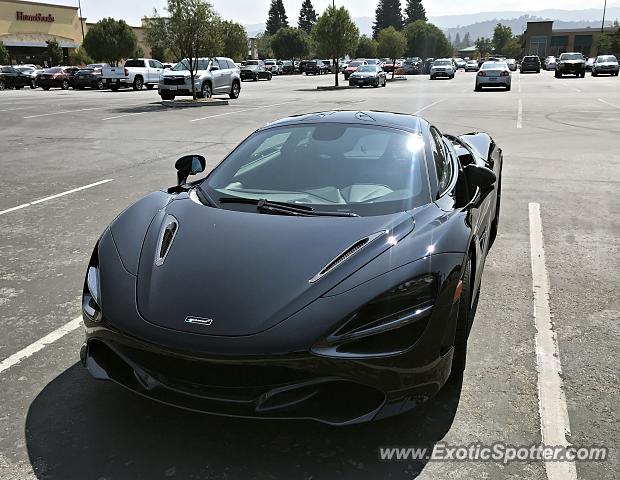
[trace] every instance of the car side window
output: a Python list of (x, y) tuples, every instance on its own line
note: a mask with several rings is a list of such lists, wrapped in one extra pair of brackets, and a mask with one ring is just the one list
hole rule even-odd
[(229, 68), (227, 63), (226, 60), (220, 59), (217, 60), (220, 69), (222, 70), (227, 69)]
[(154, 60), (153, 63), (155, 64), (155, 68), (162, 69), (164, 68), (163, 64), (160, 62), (156, 60)]
[(233, 64), (235, 63), (229, 60), (227, 60), (228, 68), (233, 69), (237, 68), (235, 64)]
[(452, 180), (453, 172), (453, 167), (452, 160), (449, 153), (447, 152), (440, 133), (436, 128), (431, 127), (430, 131), (432, 140), (431, 145), (432, 152), (437, 174), (438, 190), (439, 195), (443, 195), (450, 184)]

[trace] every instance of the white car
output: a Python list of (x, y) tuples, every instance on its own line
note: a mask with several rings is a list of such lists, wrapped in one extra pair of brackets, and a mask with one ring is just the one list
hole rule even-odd
[(504, 87), (506, 91), (511, 91), (511, 72), (506, 62), (486, 61), (481, 67), (476, 76), (475, 91), (481, 91), (483, 87)]
[(157, 60), (140, 58), (141, 59), (128, 59), (123, 67), (103, 67), (102, 72), (102, 79), (105, 86), (115, 91), (122, 87), (127, 88), (131, 87), (135, 90), (141, 90), (145, 85), (148, 90), (158, 85), (160, 77), (165, 69), (163, 64)]
[(278, 75), (282, 73), (281, 70), (281, 65), (278, 64), (277, 60), (273, 59), (266, 59), (264, 63), (265, 63), (265, 68), (273, 74), (271, 75)]
[(446, 78), (453, 79), (455, 75), (455, 67), (452, 59), (448, 58), (444, 58), (435, 60), (432, 65), (430, 71), (430, 79), (433, 80), (442, 77)]
[[(209, 98), (215, 95), (228, 95), (232, 100), (239, 97), (241, 86), (240, 71), (232, 59), (221, 57), (215, 58), (199, 58), (194, 79), (194, 83), (198, 98)], [(159, 94), (163, 100), (173, 100), (177, 96), (193, 96), (189, 67), (190, 63), (188, 59), (185, 59), (175, 65), (173, 69), (164, 72), (159, 81)]]

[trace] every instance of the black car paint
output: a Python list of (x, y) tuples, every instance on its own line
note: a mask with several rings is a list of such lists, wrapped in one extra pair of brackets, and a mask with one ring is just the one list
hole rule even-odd
[[(225, 415), (265, 418), (309, 418), (332, 424), (354, 423), (389, 416), (412, 408), (436, 394), (449, 376), (457, 318), (453, 295), (468, 258), (475, 265), (473, 302), (477, 296), (486, 253), (491, 244), (490, 227), (496, 208), (496, 195), (490, 195), (476, 208), (474, 193), (459, 199), (458, 184), (463, 181), (463, 163), (471, 162), (492, 168), (500, 182), (502, 153), (487, 134), (473, 134), (460, 137), (472, 151), (445, 142), (457, 173), (444, 195), (438, 191), (434, 162), (428, 151), (426, 157), (434, 202), (413, 210), (384, 216), (352, 218), (303, 218), (265, 215), (212, 208), (195, 203), (186, 191), (156, 192), (140, 200), (121, 214), (101, 236), (95, 251), (100, 271), (102, 319), (96, 322), (85, 316), (87, 342), (81, 352), (83, 361), (95, 378), (110, 379), (144, 396), (189, 409)], [(333, 357), (313, 353), (313, 345), (333, 332), (368, 301), (409, 280), (430, 273), (437, 279), (436, 302), (423, 334), (403, 353), (396, 355)], [(412, 116), (371, 112), (340, 112), (289, 118), (270, 124), (267, 128), (303, 122), (371, 123), (414, 132)], [(396, 237), (394, 245), (381, 244), (365, 249), (312, 285), (306, 280), (359, 237), (384, 230)], [(179, 233), (164, 266), (168, 270), (154, 274), (155, 237), (166, 214), (179, 220)], [(217, 391), (189, 394), (199, 372), (212, 372), (226, 387), (212, 387)], [(249, 372), (279, 372), (278, 381), (262, 383)], [(183, 322), (188, 315), (212, 320), (211, 329)], [(335, 407), (337, 390), (350, 404), (350, 415)], [(304, 396), (307, 391), (321, 400), (327, 391), (326, 404), (319, 408)], [(239, 370), (248, 372), (228, 385), (227, 374)], [(230, 391), (246, 394), (251, 401), (238, 403)], [(287, 406), (285, 399), (293, 395), (299, 402)], [(192, 387), (177, 378), (193, 377)], [(424, 136), (429, 136), (427, 123), (421, 121)], [(369, 404), (359, 404), (363, 398), (372, 399)]]
[(261, 79), (271, 80), (272, 76), (272, 73), (266, 69), (264, 62), (260, 60), (257, 65), (243, 65), (240, 70), (240, 77), (241, 81), (250, 80), (257, 81)]
[(8, 66), (0, 68), (0, 82), (3, 88), (13, 88), (20, 89), (26, 86), (32, 86), (32, 77), (21, 72), (12, 67)]

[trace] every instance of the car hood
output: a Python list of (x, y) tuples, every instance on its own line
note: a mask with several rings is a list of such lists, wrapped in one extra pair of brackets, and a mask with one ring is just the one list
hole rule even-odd
[(242, 69), (240, 70), (248, 70), (253, 71), (258, 69), (258, 66), (244, 66), (240, 68)]
[[(585, 61), (583, 60), (561, 60), (557, 62), (563, 64), (585, 64)], [(548, 63), (557, 63), (554, 61), (550, 62)]]
[(355, 71), (351, 76), (356, 78), (367, 77), (374, 77), (378, 75), (378, 73), (376, 72), (363, 72)]
[[(137, 279), (137, 305), (140, 313), (147, 321), (166, 328), (207, 335), (236, 336), (252, 335), (270, 328), (306, 306), (392, 246), (388, 239), (393, 236), (399, 239), (409, 234), (415, 226), (412, 217), (404, 212), (384, 216), (347, 218), (335, 217), (296, 217), (259, 214), (206, 207), (187, 199), (174, 201), (158, 212), (147, 231), (140, 258)], [(379, 232), (384, 232), (316, 281), (309, 281), (337, 257), (359, 241)], [(160, 259), (162, 230), (172, 219), (179, 224), (163, 264)]]

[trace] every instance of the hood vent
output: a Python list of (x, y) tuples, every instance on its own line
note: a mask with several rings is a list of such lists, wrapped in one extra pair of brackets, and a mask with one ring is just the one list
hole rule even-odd
[(168, 215), (164, 221), (162, 230), (160, 234), (156, 251), (155, 266), (161, 266), (164, 262), (169, 251), (178, 230), (178, 222), (175, 217)]
[(353, 244), (327, 264), (324, 268), (311, 279), (310, 278), (309, 283), (314, 283), (331, 271), (350, 258), (378, 238), (388, 233), (388, 231), (381, 231), (363, 238)]

